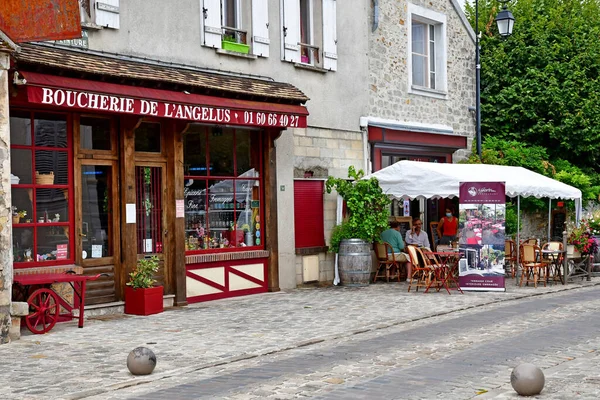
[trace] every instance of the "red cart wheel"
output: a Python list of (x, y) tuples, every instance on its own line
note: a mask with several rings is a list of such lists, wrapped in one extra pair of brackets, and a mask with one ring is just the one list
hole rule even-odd
[(51, 330), (57, 321), (59, 316), (59, 307), (57, 295), (52, 289), (42, 288), (33, 292), (27, 301), (29, 305), (30, 313), (25, 319), (28, 329), (35, 334), (42, 334)]

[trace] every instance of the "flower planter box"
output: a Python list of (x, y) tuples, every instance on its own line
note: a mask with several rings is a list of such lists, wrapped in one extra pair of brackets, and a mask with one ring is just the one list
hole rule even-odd
[(159, 313), (163, 311), (163, 286), (148, 288), (134, 289), (130, 286), (126, 286), (125, 291), (125, 314), (144, 315), (149, 315)]
[(248, 54), (249, 52), (249, 46), (245, 44), (223, 40), (222, 43), (222, 48), (225, 50), (236, 52), (244, 54)]
[(573, 245), (567, 245), (567, 257), (570, 258), (581, 258), (582, 256), (579, 250), (575, 249), (575, 246)]

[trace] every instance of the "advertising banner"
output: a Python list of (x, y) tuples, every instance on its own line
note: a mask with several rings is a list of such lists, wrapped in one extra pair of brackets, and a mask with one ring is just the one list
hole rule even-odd
[(505, 291), (504, 251), (505, 231), (505, 182), (461, 182), (459, 190), (459, 244), (461, 252), (461, 257), (459, 261), (459, 285), (462, 290), (483, 291)]

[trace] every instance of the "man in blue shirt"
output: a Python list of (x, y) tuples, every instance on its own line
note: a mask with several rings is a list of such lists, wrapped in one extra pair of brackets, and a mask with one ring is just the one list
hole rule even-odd
[[(392, 221), (390, 224), (390, 229), (386, 230), (381, 233), (381, 240), (388, 243), (392, 248), (395, 255), (396, 260), (400, 263), (406, 263), (406, 266), (408, 279), (410, 279), (412, 272), (412, 265), (409, 260), (409, 256), (405, 253), (402, 252), (405, 247), (400, 230), (400, 224), (396, 221)], [(391, 253), (388, 254), (388, 259), (392, 259)]]

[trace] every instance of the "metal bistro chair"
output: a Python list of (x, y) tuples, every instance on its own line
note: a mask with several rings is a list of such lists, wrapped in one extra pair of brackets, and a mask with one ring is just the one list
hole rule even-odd
[[(400, 282), (401, 278), (401, 273), (402, 267), (406, 267), (400, 261), (396, 260), (396, 256), (391, 245), (386, 242), (381, 243), (374, 243), (374, 249), (378, 263), (378, 267), (373, 280), (374, 284), (378, 278), (385, 278), (388, 283), (391, 276), (390, 272), (395, 268), (398, 281)], [(391, 256), (391, 260), (388, 256), (389, 253)]]
[(520, 253), (522, 269), (519, 286), (522, 286), (524, 279), (527, 286), (531, 281), (537, 289), (538, 280), (543, 279), (544, 286), (546, 286), (547, 277), (545, 273), (546, 265), (541, 260), (541, 253), (540, 248), (536, 245), (524, 244), (520, 246)]
[(410, 292), (411, 288), (415, 285), (415, 289), (417, 292), (419, 287), (422, 287), (426, 289), (429, 285), (430, 281), (433, 277), (434, 272), (432, 268), (425, 264), (424, 258), (420, 258), (420, 253), (418, 248), (409, 244), (406, 248), (408, 252), (412, 266), (412, 274), (409, 278), (409, 284), (408, 291)]
[(510, 240), (505, 240), (505, 269), (507, 264), (508, 264), (512, 278), (515, 278), (517, 270), (517, 258), (516, 245), (514, 241)]

